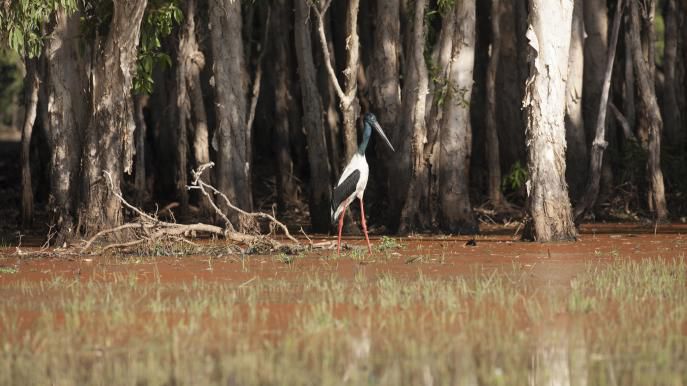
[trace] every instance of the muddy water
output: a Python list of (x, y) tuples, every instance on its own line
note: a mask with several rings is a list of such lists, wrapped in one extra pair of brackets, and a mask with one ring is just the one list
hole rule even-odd
[[(364, 239), (349, 237), (342, 242), (348, 247), (338, 257), (335, 250), (320, 250), (289, 257), (290, 263), (284, 263), (283, 256), (263, 255), (241, 256), (237, 255), (209, 256), (161, 257), (70, 256), (56, 251), (22, 248), (20, 252), (15, 248), (0, 248), (0, 272), (0, 285), (21, 281), (38, 281), (51, 280), (58, 276), (83, 280), (107, 281), (135, 274), (139, 280), (167, 283), (187, 283), (196, 280), (206, 280), (240, 284), (259, 279), (288, 279), (297, 280), (305, 275), (337, 275), (348, 279), (359, 273), (373, 277), (383, 273), (404, 277), (422, 275), (430, 277), (454, 277), (460, 275), (472, 275), (502, 269), (511, 269), (515, 263), (529, 269), (533, 283), (541, 285), (566, 285), (590, 261), (609, 261), (615, 258), (641, 259), (646, 258), (684, 258), (687, 253), (687, 226), (677, 225), (658, 228), (619, 224), (611, 225), (585, 225), (577, 242), (545, 243), (522, 242), (513, 239), (512, 230), (495, 229), (486, 235), (472, 237), (399, 237), (400, 247), (382, 251), (374, 250), (372, 255), (367, 254)], [(380, 238), (372, 238), (373, 247), (380, 244)]]
[[(578, 242), (554, 243), (527, 243), (514, 240), (515, 229), (494, 228), (477, 237), (406, 237), (398, 239), (400, 247), (367, 254), (364, 239), (352, 237), (344, 239), (348, 247), (339, 258), (335, 250), (315, 251), (287, 258), (274, 255), (240, 256), (236, 255), (165, 257), (117, 256), (80, 256), (33, 248), (8, 248), (0, 250), (0, 296), (17, 304), (31, 295), (23, 292), (21, 283), (51, 283), (63, 279), (68, 285), (75, 280), (83, 282), (125, 283), (133, 278), (139, 285), (161, 283), (166, 289), (163, 295), (174, 299), (176, 290), (197, 282), (223, 283), (233, 287), (246, 287), (259, 283), (281, 280), (296, 284), (313, 277), (334, 277), (352, 282), (361, 278), (373, 280), (383, 276), (410, 281), (422, 277), (437, 279), (463, 277), (513, 271), (514, 267), (525, 273), (528, 286), (534, 289), (568, 291), (573, 278), (595, 262), (609, 263), (619, 259), (683, 259), (687, 253), (687, 226), (653, 228), (630, 225), (595, 225), (583, 227)], [(579, 320), (560, 314), (553, 321), (547, 320), (545, 327), (523, 325), (522, 329), (532, 336), (531, 373), (530, 384), (582, 384), (589, 367), (590, 347)], [(240, 318), (248, 321), (253, 313), (267, 315), (250, 331), (260, 339), (279, 339), (298, 316), (308, 310), (309, 305), (296, 298), (290, 300), (283, 297), (267, 298), (254, 304), (238, 303), (235, 308)], [(7, 309), (20, 320), (12, 336), (20, 337), (38, 326), (41, 311), (14, 306)], [(151, 299), (142, 297), (136, 300), (142, 305), (135, 307), (137, 315), (114, 344), (124, 344), (137, 330), (130, 326), (143, 326), (150, 317), (150, 309), (144, 307)], [(333, 306), (333, 319), (355, 319), (371, 311), (348, 303), (338, 303)], [(55, 324), (65, 324), (66, 312), (59, 309), (66, 287), (55, 291), (55, 306), (50, 305), (51, 299), (43, 300), (49, 309), (57, 309)], [(432, 326), (431, 318), (421, 303), (417, 304), (419, 324)], [(188, 315), (174, 309), (165, 313), (171, 326)], [(370, 340), (378, 345), (382, 332), (372, 329)], [(206, 328), (217, 328), (216, 322), (205, 317)], [(372, 238), (375, 248), (381, 244), (381, 238)], [(473, 364), (466, 364), (466, 374), (470, 373)], [(41, 296), (51, 296), (51, 291), (43, 291)], [(312, 241), (331, 240), (324, 237)], [(423, 326), (415, 334), (422, 334)]]

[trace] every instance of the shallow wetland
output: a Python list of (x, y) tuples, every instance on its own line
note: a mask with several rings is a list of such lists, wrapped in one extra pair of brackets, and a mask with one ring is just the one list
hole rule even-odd
[(104, 255), (80, 256), (33, 248), (3, 248), (0, 255), (0, 384), (223, 384), (526, 385), (578, 385), (687, 384), (687, 226), (644, 228), (632, 226), (586, 225), (577, 243), (542, 244), (513, 241), (513, 230), (495, 229), (475, 237), (434, 237), (375, 238), (371, 257), (357, 237), (346, 240), (352, 246), (337, 257), (336, 251), (315, 251), (298, 255), (230, 255), (221, 242), (208, 243), (196, 250), (187, 246), (159, 246), (140, 255)]

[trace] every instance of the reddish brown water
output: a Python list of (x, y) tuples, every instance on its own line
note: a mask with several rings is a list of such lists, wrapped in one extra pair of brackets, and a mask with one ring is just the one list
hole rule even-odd
[[(87, 280), (107, 281), (119, 276), (135, 273), (139, 280), (158, 280), (163, 283), (187, 283), (197, 279), (239, 284), (258, 279), (278, 279), (297, 280), (305, 274), (335, 274), (347, 279), (358, 273), (373, 276), (382, 273), (403, 276), (414, 276), (420, 274), (433, 277), (451, 277), (511, 267), (517, 263), (529, 268), (534, 281), (543, 284), (565, 284), (590, 261), (608, 260), (619, 257), (634, 259), (649, 258), (683, 258), (687, 250), (687, 226), (680, 224), (657, 228), (620, 224), (585, 225), (577, 242), (545, 243), (513, 241), (512, 231), (499, 228), (487, 230), (489, 234), (475, 237), (476, 246), (467, 245), (471, 237), (406, 237), (398, 239), (403, 247), (382, 252), (376, 251), (371, 255), (359, 253), (354, 257), (344, 251), (342, 258), (336, 258), (336, 250), (317, 250), (293, 257), (291, 264), (287, 264), (275, 256), (246, 256), (228, 255), (220, 257), (200, 256), (144, 258), (101, 256), (67, 256), (51, 250), (43, 250), (37, 256), (37, 248), (22, 248), (20, 253), (16, 248), (0, 248), (0, 269), (13, 269), (13, 274), (0, 274), (0, 286), (13, 282), (51, 280), (57, 276)], [(343, 242), (355, 248), (364, 248), (364, 239), (348, 237)], [(379, 239), (372, 238), (373, 245), (379, 245)]]

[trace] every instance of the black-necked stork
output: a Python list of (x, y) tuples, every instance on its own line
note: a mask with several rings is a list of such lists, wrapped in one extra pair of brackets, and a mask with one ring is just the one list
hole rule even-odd
[(363, 197), (369, 174), (369, 168), (366, 160), (365, 153), (372, 131), (373, 126), (392, 151), (395, 151), (389, 140), (384, 133), (375, 116), (371, 113), (366, 113), (364, 119), (364, 125), (363, 138), (356, 152), (345, 168), (334, 190), (331, 209), (332, 220), (333, 224), (338, 218), (338, 236), (337, 253), (340, 253), (341, 237), (345, 212), (347, 207), (351, 204), (356, 197), (360, 200), (361, 216), (362, 225), (370, 255), (372, 252), (367, 230), (364, 211)]

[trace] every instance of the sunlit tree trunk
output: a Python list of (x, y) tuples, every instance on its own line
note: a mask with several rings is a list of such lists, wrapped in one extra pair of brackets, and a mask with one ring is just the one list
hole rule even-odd
[(469, 175), (472, 141), (472, 130), (470, 120), (470, 100), (472, 94), (476, 19), (474, 0), (465, 0), (456, 3), (454, 12), (456, 23), (453, 38), (453, 46), (448, 80), (449, 90), (443, 105), (444, 109), (440, 134), (440, 151), (438, 168), (439, 180), (439, 199), (440, 205), (439, 218), (441, 226), (445, 231), (452, 233), (473, 233), (477, 230), (469, 196)]
[(130, 173), (132, 169), (134, 146), (134, 136), (133, 101), (131, 93), (137, 55), (141, 23), (147, 1), (117, 0), (114, 4), (113, 15), (108, 34), (96, 47), (102, 47), (95, 55), (91, 81), (92, 109), (87, 131), (83, 159), (83, 181), (85, 194), (80, 220), (85, 232), (89, 234), (117, 225), (122, 221), (121, 203), (112, 193), (108, 187), (109, 179), (103, 176), (103, 172), (108, 172), (115, 190), (119, 191), (123, 172)]
[[(186, 129), (190, 131), (187, 138), (192, 139), (192, 149), (195, 165), (188, 164), (184, 173), (192, 168), (196, 169), (200, 165), (210, 162), (210, 148), (208, 128), (208, 120), (201, 87), (200, 73), (205, 65), (205, 58), (199, 47), (196, 36), (197, 32), (195, 23), (197, 0), (186, 0), (185, 4), (184, 21), (180, 33), (178, 59), (179, 67), (177, 77), (178, 87), (184, 89), (178, 91), (177, 105), (179, 106), (179, 116), (186, 120)], [(199, 196), (198, 200), (201, 216), (206, 217), (211, 215), (212, 211), (209, 201), (211, 197)], [(188, 153), (188, 143), (182, 148)], [(189, 199), (182, 195), (182, 202)], [(212, 181), (211, 175), (204, 176)]]
[(88, 117), (85, 91), (87, 86), (81, 47), (73, 37), (79, 35), (79, 15), (68, 16), (63, 10), (55, 12), (54, 26), (50, 37), (46, 42), (47, 77), (45, 85), (47, 87), (48, 103), (47, 107), (49, 120), (48, 141), (52, 150), (50, 184), (51, 195), (50, 206), (52, 221), (57, 227), (58, 234), (56, 239), (58, 246), (74, 236), (76, 231), (74, 222), (78, 203), (78, 185), (81, 163), (83, 127)]
[(399, 189), (408, 190), (400, 219), (399, 232), (407, 233), (415, 229), (426, 228), (431, 225), (427, 197), (424, 191), (428, 177), (427, 165), (424, 155), (424, 141), (427, 131), (427, 126), (425, 121), (426, 109), (426, 96), (428, 92), (428, 73), (423, 55), (425, 44), (425, 30), (424, 17), (427, 0), (417, 0), (414, 5), (411, 35), (409, 39), (405, 65), (402, 113), (404, 132), (411, 136), (410, 140), (406, 139), (401, 141), (399, 158), (408, 158), (410, 162), (411, 177), (407, 180), (410, 184), (404, 184), (401, 179), (397, 183)]
[(34, 200), (30, 162), (31, 141), (33, 129), (37, 114), (38, 100), (38, 96), (40, 84), (37, 66), (37, 59), (26, 59), (25, 92), (25, 109), (21, 140), (21, 200), (22, 206), (21, 211), (22, 227), (28, 227), (32, 225), (34, 212)]
[[(661, 132), (663, 123), (656, 97), (654, 76), (653, 47), (654, 43), (653, 36), (653, 22), (646, 23), (645, 27), (650, 30), (646, 32), (650, 38), (646, 41), (649, 47), (647, 47), (648, 57), (644, 55), (640, 34), (641, 26), (638, 0), (630, 0), (630, 7), (631, 20), (630, 27), (633, 60), (637, 84), (637, 110), (638, 130), (640, 134), (640, 139), (648, 152), (647, 170), (650, 183), (650, 190), (648, 196), (650, 210), (655, 213), (657, 220), (661, 221), (666, 220), (668, 215), (665, 197), (663, 175), (660, 163)], [(648, 5), (647, 11), (650, 16), (655, 8), (655, 2), (651, 1)]]
[[(252, 194), (250, 180), (250, 163), (247, 140), (246, 113), (246, 94), (247, 84), (243, 50), (241, 7), (240, 1), (209, 0), (211, 32), (210, 37), (213, 55), (216, 127), (215, 131), (218, 147), (216, 176), (218, 188), (238, 207), (245, 210), (252, 210)], [(232, 213), (231, 221), (235, 222), (239, 219)]]
[(491, 44), (489, 52), (489, 62), (486, 77), (486, 136), (485, 140), (486, 150), (486, 159), (488, 170), (488, 196), (491, 203), (497, 210), (503, 207), (505, 202), (501, 189), (501, 170), (499, 141), (497, 123), (496, 79), (501, 51), (501, 43), (502, 39), (500, 26), (501, 22), (501, 16), (503, 12), (502, 0), (492, 0), (491, 9)]
[[(400, 70), (401, 46), (400, 23), (400, 0), (377, 0), (374, 18), (374, 30), (372, 46), (369, 50), (371, 57), (371, 63), (368, 69), (370, 84), (371, 110), (376, 114), (379, 121), (392, 142), (396, 143), (400, 133), (399, 127), (401, 107), (400, 92)], [(382, 195), (389, 198), (393, 193), (396, 180), (389, 172), (393, 167), (393, 159), (390, 152), (383, 146), (378, 146), (378, 150), (382, 156), (382, 173), (377, 173), (383, 177), (382, 185), (383, 189)], [(399, 202), (388, 202), (390, 212), (399, 210)]]
[(530, 76), (528, 80), (524, 103), (527, 119), (528, 164), (529, 178), (527, 183), (528, 199), (528, 210), (532, 219), (527, 236), (539, 241), (567, 240), (575, 238), (576, 234), (565, 176), (565, 153), (566, 147), (564, 118), (565, 114), (566, 92), (565, 78), (567, 73), (573, 10), (573, 0), (554, 2), (547, 0), (532, 0), (529, 5), (529, 27), (527, 33), (531, 57), (530, 62)]
[(313, 50), (310, 32), (310, 25), (307, 21), (308, 17), (308, 10), (306, 4), (300, 0), (296, 0), (295, 31), (295, 44), (297, 56), (304, 116), (303, 125), (307, 134), (308, 150), (308, 157), (310, 168), (310, 189), (309, 202), (311, 222), (314, 232), (326, 232), (330, 225), (330, 212), (331, 192), (329, 162), (327, 155), (327, 147), (322, 110), (322, 101), (317, 86), (317, 71), (314, 66), (313, 55)]

